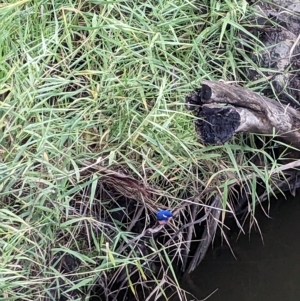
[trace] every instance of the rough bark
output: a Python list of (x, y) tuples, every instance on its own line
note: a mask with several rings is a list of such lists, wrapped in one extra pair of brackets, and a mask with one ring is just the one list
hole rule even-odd
[(231, 139), (233, 135), (239, 132), (248, 132), (264, 134), (275, 134), (281, 137), (287, 143), (296, 147), (300, 147), (300, 115), (297, 110), (288, 105), (284, 105), (274, 100), (256, 93), (248, 89), (235, 85), (226, 84), (222, 82), (216, 82), (204, 80), (201, 89), (196, 89), (196, 93), (189, 95), (186, 100), (187, 104), (187, 109), (194, 110), (199, 118), (195, 123), (197, 132), (200, 138), (204, 143), (217, 144), (222, 144)]

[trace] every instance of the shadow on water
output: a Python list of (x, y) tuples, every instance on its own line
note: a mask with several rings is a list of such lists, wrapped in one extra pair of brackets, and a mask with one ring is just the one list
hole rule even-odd
[(283, 199), (271, 201), (270, 218), (266, 217), (262, 210), (257, 211), (257, 218), (263, 237), (263, 242), (260, 233), (256, 230), (252, 230), (250, 234), (241, 235), (237, 241), (234, 240), (231, 244), (237, 258), (236, 260), (232, 255), (229, 248), (223, 247), (216, 248), (208, 253), (205, 259), (196, 270), (183, 280), (182, 287), (195, 295), (198, 299), (202, 300), (215, 291), (215, 293), (206, 300), (213, 301), (229, 300), (232, 301), (265, 301), (269, 300), (276, 301), (300, 301), (300, 195), (298, 191), (297, 197), (289, 197), (288, 200)]

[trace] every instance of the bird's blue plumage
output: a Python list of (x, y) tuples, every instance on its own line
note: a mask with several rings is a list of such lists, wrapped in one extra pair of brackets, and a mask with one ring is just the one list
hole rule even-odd
[(167, 223), (172, 216), (172, 212), (169, 210), (159, 210), (156, 215), (159, 222), (162, 223)]

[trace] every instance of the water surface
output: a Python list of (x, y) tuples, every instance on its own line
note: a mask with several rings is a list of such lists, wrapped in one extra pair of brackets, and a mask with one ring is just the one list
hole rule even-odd
[(183, 281), (183, 287), (194, 294), (199, 299), (203, 299), (216, 290), (218, 290), (207, 300), (212, 301), (278, 301), (300, 301), (300, 199), (299, 195), (294, 198), (290, 198), (287, 200), (274, 201), (271, 203), (270, 218), (267, 218), (261, 210), (257, 213), (257, 218), (263, 237), (263, 242), (259, 231), (252, 230), (250, 234), (240, 236), (237, 242), (232, 241), (232, 247), (236, 254), (237, 260), (232, 255), (229, 248), (220, 248), (209, 252), (204, 260), (200, 265), (190, 276), (190, 281)]

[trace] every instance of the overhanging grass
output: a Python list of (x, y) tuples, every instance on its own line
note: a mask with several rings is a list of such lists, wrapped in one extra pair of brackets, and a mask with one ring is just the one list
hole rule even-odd
[[(51, 289), (61, 285), (60, 279), (64, 278), (65, 294), (92, 286), (102, 274), (120, 266), (135, 265), (145, 281), (141, 267), (141, 254), (134, 254), (129, 259), (118, 253), (118, 242), (130, 240), (130, 233), (122, 232), (115, 219), (110, 225), (96, 217), (93, 207), (97, 205), (103, 212), (98, 216), (111, 216), (111, 198), (97, 193), (99, 175), (81, 175), (82, 162), (97, 160), (105, 167), (116, 166), (147, 185), (157, 188), (167, 198), (157, 197), (156, 207), (166, 205), (174, 209), (187, 195), (192, 195), (205, 187), (218, 187), (224, 194), (224, 209), (229, 198), (229, 187), (232, 183), (242, 181), (254, 173), (264, 178), (269, 188), (265, 170), (257, 170), (247, 162), (246, 153), (253, 153), (257, 150), (243, 145), (243, 136), (222, 147), (205, 147), (196, 141), (192, 117), (184, 108), (184, 97), (204, 79), (239, 81), (245, 67), (257, 68), (243, 48), (238, 31), (251, 38), (245, 41), (248, 51), (261, 46), (258, 40), (243, 28), (243, 23), (247, 24), (247, 16), (252, 12), (245, 1), (188, 1), (184, 0), (146, 1), (8, 1), (0, 6), (0, 24), (2, 31), (0, 38), (0, 178), (1, 205), (0, 242), (1, 248), (0, 273), (0, 290), (6, 300), (43, 300), (52, 296)], [(69, 278), (59, 274), (53, 259), (68, 253), (76, 262)], [(135, 294), (134, 283), (129, 286)], [(262, 148), (262, 157), (267, 155)], [(153, 253), (159, 249), (153, 246)]]

